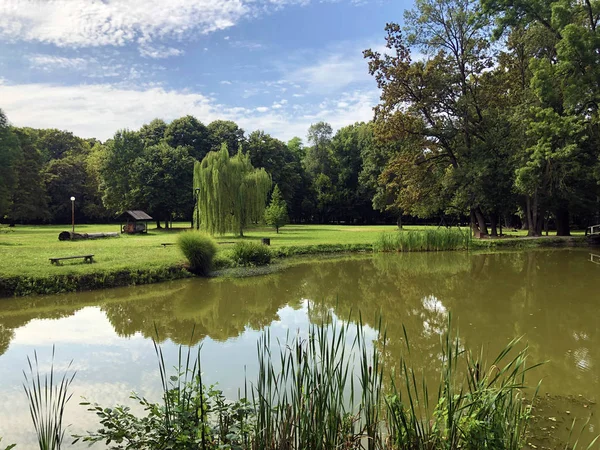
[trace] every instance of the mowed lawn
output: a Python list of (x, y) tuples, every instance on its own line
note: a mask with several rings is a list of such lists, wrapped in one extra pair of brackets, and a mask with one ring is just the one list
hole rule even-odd
[[(189, 229), (189, 223), (176, 223), (173, 230), (158, 230), (151, 227), (147, 235), (120, 235), (116, 238), (74, 241), (58, 241), (58, 235), (61, 231), (70, 230), (70, 226), (18, 226), (11, 228), (4, 226), (0, 227), (0, 277), (18, 275), (49, 276), (57, 274), (84, 273), (117, 271), (123, 269), (155, 269), (168, 267), (185, 262), (183, 256), (175, 245), (163, 247), (162, 243), (175, 243), (178, 234)], [(243, 239), (258, 241), (262, 238), (271, 238), (271, 247), (349, 244), (372, 244), (382, 232), (391, 232), (397, 230), (396, 225), (378, 226), (325, 225), (286, 225), (277, 235), (272, 228), (261, 227), (248, 229)], [(94, 264), (87, 264), (80, 260), (65, 261), (59, 266), (52, 265), (48, 258), (79, 255), (94, 254)], [(121, 230), (118, 224), (112, 225), (76, 225), (76, 232), (113, 232)], [(216, 236), (220, 251), (230, 248), (239, 238), (232, 235)], [(525, 231), (511, 232), (511, 230), (503, 230), (509, 235), (522, 237), (526, 235)], [(404, 227), (406, 231), (437, 227), (414, 226), (409, 225)]]
[[(56, 274), (83, 273), (111, 271), (123, 269), (144, 269), (168, 267), (185, 261), (176, 245), (162, 247), (161, 243), (175, 243), (178, 234), (189, 228), (189, 223), (176, 223), (173, 230), (158, 230), (151, 227), (147, 235), (120, 235), (116, 238), (108, 238), (93, 240), (59, 241), (58, 236), (61, 231), (70, 230), (70, 226), (17, 226), (13, 228), (2, 226), (0, 230), (0, 276), (24, 275), (41, 276), (50, 276)], [(271, 238), (271, 247), (328, 244), (372, 244), (381, 232), (396, 230), (395, 226), (288, 225), (280, 229), (279, 235), (271, 228), (253, 228), (246, 231), (244, 239), (258, 241), (262, 238)], [(114, 232), (120, 229), (118, 225), (84, 225), (76, 226), (76, 232), (86, 233), (99, 232)], [(80, 255), (94, 254), (94, 264), (86, 264), (81, 260), (67, 260), (60, 266), (52, 265), (48, 258)], [(216, 236), (220, 249), (226, 249), (232, 246), (239, 238), (230, 235)]]

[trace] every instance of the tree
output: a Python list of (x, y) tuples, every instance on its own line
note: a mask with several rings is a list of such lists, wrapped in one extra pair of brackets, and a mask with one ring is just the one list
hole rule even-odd
[(76, 136), (71, 132), (65, 130), (49, 129), (39, 131), (39, 141), (37, 145), (47, 161), (55, 159), (87, 153), (90, 148), (89, 144), (84, 140)]
[(223, 144), (219, 152), (209, 152), (203, 160), (195, 163), (193, 185), (194, 189), (199, 189), (197, 206), (200, 212), (202, 228), (211, 234), (223, 234), (230, 231), (243, 237), (243, 230), (251, 223), (259, 223), (263, 218), (268, 193), (271, 188), (271, 176), (263, 169), (255, 169), (251, 164), (249, 155), (240, 151), (235, 156), (230, 157), (227, 148), (227, 144)]
[(71, 223), (71, 204), (70, 197), (74, 196), (76, 199), (75, 218), (78, 223), (85, 222), (84, 210), (90, 200), (87, 195), (87, 176), (85, 160), (74, 156), (69, 156), (59, 159), (55, 159), (49, 162), (44, 169), (43, 174), (49, 201), (49, 206), (50, 216), (53, 223)]
[(142, 126), (139, 131), (139, 134), (144, 144), (144, 146), (148, 147), (159, 144), (165, 137), (165, 134), (167, 129), (167, 125), (164, 120), (156, 118), (149, 123)]
[(9, 222), (13, 225), (18, 222), (23, 223), (35, 221), (48, 220), (50, 215), (48, 210), (46, 188), (42, 173), (44, 158), (37, 146), (37, 136), (34, 130), (25, 128), (13, 130), (18, 139), (21, 152), (14, 165), (16, 181), (10, 197), (11, 205), (8, 212)]
[(307, 139), (311, 146), (306, 151), (304, 161), (304, 165), (307, 171), (313, 178), (322, 173), (329, 176), (332, 166), (331, 143), (333, 132), (331, 126), (327, 123), (323, 122), (319, 122), (310, 126), (307, 135)]
[(193, 180), (194, 160), (189, 154), (188, 147), (181, 147), (173, 148), (164, 142), (146, 148), (140, 156), (132, 164), (132, 196), (136, 201), (136, 205), (149, 211), (154, 218), (158, 220), (161, 218), (165, 221), (166, 229), (173, 215), (181, 217), (189, 214), (193, 207), (193, 196), (189, 188)]
[(144, 144), (139, 134), (133, 131), (125, 130), (118, 130), (113, 138), (107, 141), (100, 157), (100, 166), (99, 171), (101, 179), (101, 184), (100, 188), (103, 193), (102, 200), (105, 207), (114, 214), (136, 206), (133, 194), (135, 189), (134, 178), (132, 171), (134, 161), (143, 154)]
[(3, 216), (10, 205), (10, 196), (17, 182), (17, 177), (15, 169), (15, 164), (21, 156), (21, 152), (18, 140), (11, 128), (7, 118), (3, 111), (0, 108), (0, 220)]
[(200, 162), (211, 148), (209, 132), (206, 126), (190, 115), (177, 119), (173, 120), (167, 127), (164, 134), (166, 142), (172, 147), (175, 148), (182, 146), (189, 147), (189, 152), (192, 157)]
[(302, 181), (302, 168), (301, 163), (295, 154), (290, 151), (286, 144), (279, 140), (272, 137), (268, 134), (259, 130), (251, 133), (248, 138), (245, 148), (250, 157), (251, 162), (254, 167), (263, 168), (272, 176), (273, 183), (279, 186), (284, 200), (289, 204), (293, 199)]
[(279, 233), (279, 228), (288, 223), (287, 205), (281, 194), (280, 188), (276, 184), (271, 197), (271, 201), (265, 212), (265, 220), (268, 225), (275, 227), (277, 233)]
[[(395, 166), (400, 189), (412, 189), (408, 180), (416, 180), (427, 174), (430, 183), (416, 185), (432, 193), (438, 192), (435, 204), (440, 206), (439, 214), (450, 213), (458, 215), (468, 211), (472, 218), (472, 227), (484, 234), (488, 233), (485, 214), (494, 214), (497, 207), (487, 196), (483, 186), (487, 181), (484, 167), (489, 156), (502, 157), (495, 145), (498, 141), (489, 139), (487, 132), (495, 127), (493, 120), (489, 123), (485, 108), (489, 98), (482, 82), (492, 65), (487, 33), (487, 20), (481, 13), (478, 2), (471, 0), (417, 0), (415, 9), (406, 13), (408, 40), (404, 39), (401, 29), (397, 24), (386, 25), (388, 54), (382, 54), (368, 50), (364, 54), (369, 60), (370, 73), (375, 76), (382, 91), (381, 102), (376, 108), (377, 136), (382, 142), (407, 141), (412, 143), (403, 147), (404, 155), (396, 157)], [(430, 214), (430, 196), (413, 188), (414, 209)], [(414, 46), (428, 56), (427, 60), (412, 62), (409, 47)]]
[(208, 125), (210, 148), (213, 151), (218, 151), (223, 143), (226, 143), (231, 156), (235, 155), (239, 151), (240, 145), (243, 145), (245, 141), (244, 132), (235, 122), (224, 120), (215, 120)]

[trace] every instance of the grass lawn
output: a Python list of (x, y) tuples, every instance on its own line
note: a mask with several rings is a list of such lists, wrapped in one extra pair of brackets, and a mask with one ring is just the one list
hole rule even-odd
[[(159, 230), (151, 228), (147, 235), (121, 235), (117, 238), (109, 238), (94, 240), (68, 241), (58, 241), (58, 235), (61, 231), (70, 230), (70, 226), (17, 226), (12, 229), (4, 226), (0, 228), (0, 277), (17, 276), (28, 276), (45, 277), (54, 275), (94, 273), (123, 270), (134, 270), (159, 269), (176, 265), (185, 261), (175, 244), (164, 248), (160, 243), (175, 243), (178, 233), (189, 227), (189, 223), (178, 223), (173, 230)], [(278, 234), (271, 228), (252, 228), (246, 231), (244, 239), (255, 240), (262, 238), (270, 238), (273, 249), (288, 246), (333, 245), (368, 245), (373, 243), (381, 232), (397, 230), (394, 225), (384, 226), (312, 225), (289, 225), (282, 228)], [(49, 257), (94, 254), (95, 264), (85, 264), (81, 260), (65, 261), (60, 267), (50, 264)], [(119, 225), (81, 225), (76, 227), (77, 232), (110, 232), (119, 231)], [(221, 251), (229, 247), (238, 239), (232, 235), (216, 237)], [(426, 228), (424, 226), (405, 226), (406, 231)], [(524, 236), (526, 232), (510, 233), (515, 236)]]

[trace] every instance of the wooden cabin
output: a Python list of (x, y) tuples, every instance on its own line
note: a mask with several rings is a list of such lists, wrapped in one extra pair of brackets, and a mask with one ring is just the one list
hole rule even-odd
[(121, 233), (133, 234), (142, 233), (147, 233), (147, 222), (153, 220), (153, 218), (143, 211), (139, 210), (127, 210), (121, 214), (118, 218), (121, 222)]

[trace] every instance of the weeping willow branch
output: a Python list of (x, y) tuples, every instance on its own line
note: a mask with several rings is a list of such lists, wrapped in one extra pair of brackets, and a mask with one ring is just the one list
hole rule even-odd
[(225, 142), (219, 152), (209, 152), (203, 160), (195, 164), (193, 187), (199, 190), (197, 198), (197, 206), (200, 212), (200, 220), (202, 229), (211, 234), (222, 234), (231, 232), (242, 235), (245, 227), (251, 223), (257, 223), (262, 220), (266, 204), (267, 196), (272, 184), (271, 177), (264, 169), (257, 169), (252, 166), (249, 155), (244, 153), (240, 150), (235, 156), (230, 157)]

